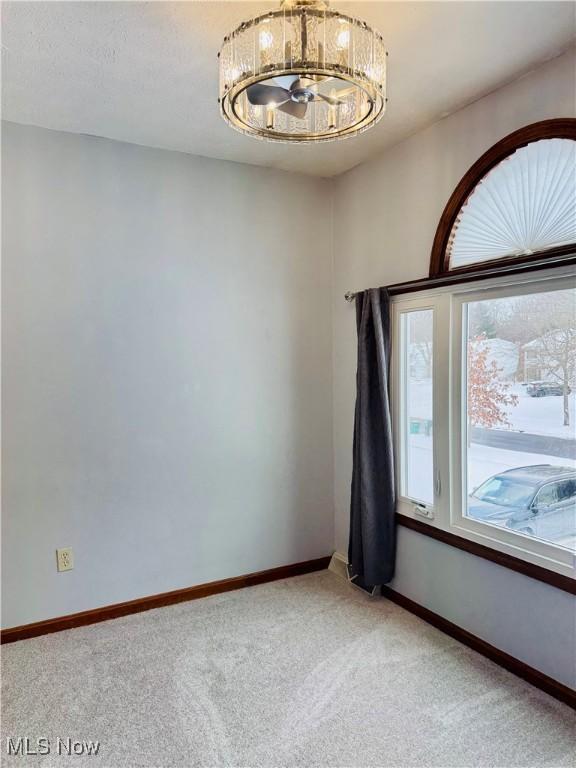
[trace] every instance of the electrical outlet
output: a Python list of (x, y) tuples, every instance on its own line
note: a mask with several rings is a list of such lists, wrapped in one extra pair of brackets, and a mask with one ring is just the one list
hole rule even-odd
[(65, 571), (72, 570), (74, 566), (74, 561), (73, 552), (72, 548), (66, 548), (56, 549), (57, 561), (57, 570), (60, 572)]

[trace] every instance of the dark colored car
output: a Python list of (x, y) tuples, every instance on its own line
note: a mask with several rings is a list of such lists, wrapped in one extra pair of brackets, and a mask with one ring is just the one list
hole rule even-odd
[(563, 504), (537, 510), (529, 519), (516, 520), (514, 516), (506, 522), (506, 527), (518, 532), (533, 536), (548, 541), (557, 543), (576, 551), (576, 497), (572, 497), (572, 499)]
[(512, 529), (552, 541), (576, 535), (576, 469), (568, 467), (543, 464), (511, 469), (493, 476), (480, 485), (468, 498), (468, 516), (480, 521), (508, 527)]
[[(562, 385), (556, 383), (539, 381), (540, 382), (531, 382), (527, 387), (526, 391), (529, 396), (533, 397), (556, 396), (562, 396), (564, 391)], [(568, 387), (568, 394), (572, 393), (570, 387)]]

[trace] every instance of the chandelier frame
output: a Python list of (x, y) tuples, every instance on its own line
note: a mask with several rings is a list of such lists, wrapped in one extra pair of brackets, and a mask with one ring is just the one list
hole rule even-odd
[[(387, 100), (385, 93), (385, 66), (382, 78), (370, 78), (365, 71), (353, 66), (327, 60), (324, 49), (322, 59), (307, 58), (306, 25), (307, 17), (317, 17), (322, 23), (334, 19), (370, 33), (381, 48), (381, 53), (387, 58), (383, 37), (362, 20), (317, 4), (297, 3), (293, 5), (286, 4), (278, 10), (270, 11), (243, 22), (224, 38), (218, 57), (220, 59), (226, 46), (234, 46), (234, 40), (254, 27), (259, 28), (271, 20), (281, 19), (283, 23), (302, 23), (302, 42), (300, 52), (305, 55), (288, 62), (286, 55), (283, 61), (260, 64), (250, 68), (245, 68), (229, 81), (221, 75), (219, 103), (221, 115), (237, 131), (261, 139), (289, 143), (315, 143), (331, 141), (359, 134), (376, 124), (384, 116)], [(255, 126), (244, 119), (238, 106), (243, 93), (251, 86), (270, 79), (292, 75), (296, 78), (300, 76), (334, 78), (349, 83), (365, 95), (366, 113), (347, 127), (300, 133), (291, 133), (264, 126)]]

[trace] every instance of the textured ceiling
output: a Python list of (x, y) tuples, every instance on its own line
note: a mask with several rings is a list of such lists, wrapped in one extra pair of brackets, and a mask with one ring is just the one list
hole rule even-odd
[(358, 137), (318, 146), (275, 145), (238, 134), (220, 119), (217, 102), (217, 53), (223, 36), (245, 18), (278, 5), (268, 2), (215, 2), (2, 2), (3, 93), (3, 119), (237, 161), (326, 176), (338, 174), (367, 159), (406, 136), (487, 93), (564, 50), (574, 38), (576, 5), (568, 2), (333, 2), (331, 6), (363, 17), (383, 34), (389, 53), (389, 113), (375, 128)]

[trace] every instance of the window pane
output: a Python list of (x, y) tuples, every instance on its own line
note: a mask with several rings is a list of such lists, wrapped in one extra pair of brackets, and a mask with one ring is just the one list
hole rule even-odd
[(476, 520), (531, 536), (576, 550), (576, 429), (575, 425), (576, 355), (576, 290), (557, 291), (471, 302), (466, 305), (465, 326), (467, 369), (466, 409), (467, 413), (466, 476), (467, 484), (467, 515)]
[(500, 258), (527, 255), (561, 245), (574, 243), (576, 239), (576, 196), (574, 192), (574, 169), (576, 165), (576, 141), (556, 138), (537, 141), (522, 147), (492, 169), (478, 184), (458, 214), (449, 239), (448, 250), (450, 269)]
[(402, 412), (403, 447), (402, 466), (402, 495), (431, 505), (434, 501), (433, 480), (432, 393), (433, 339), (433, 309), (402, 313), (402, 383), (403, 397)]

